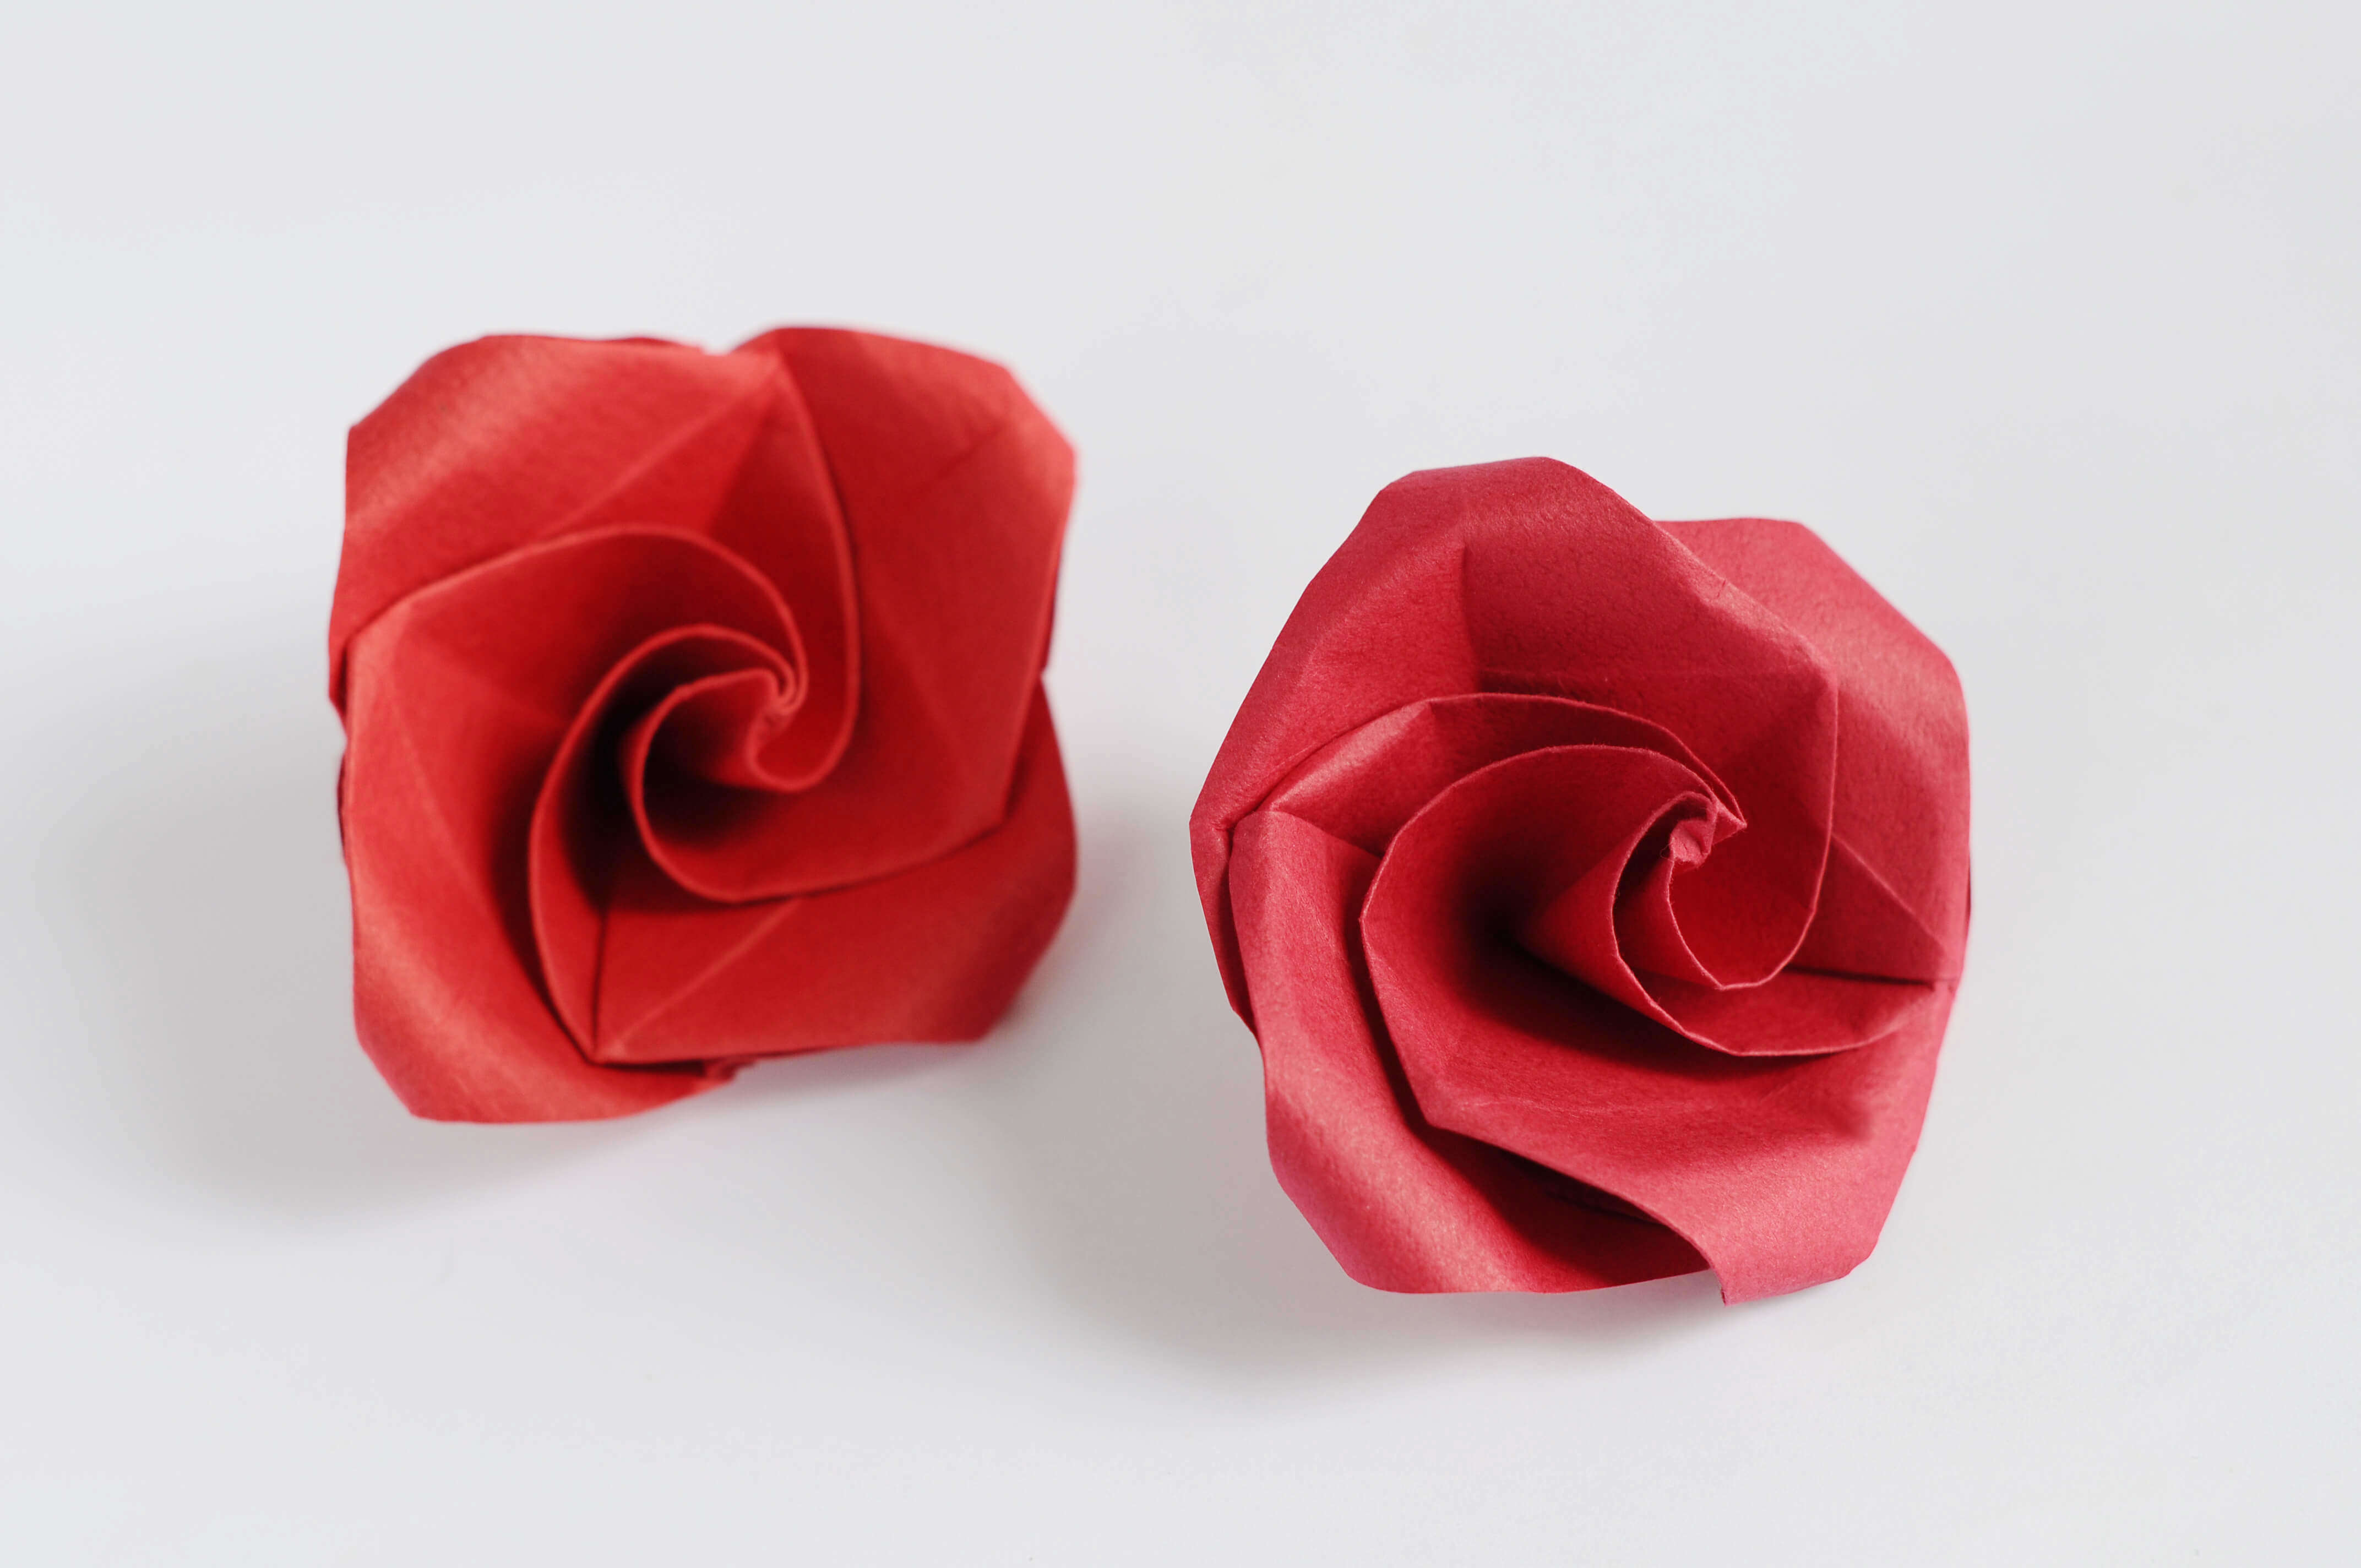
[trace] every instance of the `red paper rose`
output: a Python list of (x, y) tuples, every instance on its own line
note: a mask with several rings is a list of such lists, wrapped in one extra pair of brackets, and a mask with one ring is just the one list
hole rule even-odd
[(339, 802), (353, 894), (358, 1035), (397, 1094), (420, 1115), (493, 1122), (627, 1113), (710, 1087), (747, 1058), (889, 1040), (971, 1040), (1002, 1014), (1061, 918), (1073, 882), (1073, 827), (1040, 678), (1073, 467), (1069, 446), (1002, 368), (943, 349), (846, 331), (784, 330), (720, 356), (666, 343), (490, 338), (435, 356), (352, 432), (346, 540), (330, 625), (331, 693), (348, 731)]
[(1871, 1252), (1916, 1141), (1959, 971), (1969, 916), (1967, 747), (1960, 688), (1944, 656), (1805, 528), (1760, 519), (1658, 524), (1572, 467), (1531, 460), (1415, 474), (1387, 488), (1305, 593), (1254, 685), (1213, 766), (1191, 820), (1200, 890), (1232, 1001), (1265, 1054), (1270, 1155), (1281, 1183), (1351, 1275), (1393, 1290), (1581, 1289), (1713, 1267), (1731, 1301), (1841, 1277)]

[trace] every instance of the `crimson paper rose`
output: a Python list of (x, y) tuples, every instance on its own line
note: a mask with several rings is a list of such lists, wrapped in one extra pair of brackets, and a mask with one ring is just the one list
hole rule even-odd
[(1257, 1032), (1265, 1057), (1270, 1154), (1281, 1183), (1346, 1269), (1364, 1283), (1399, 1290), (1581, 1289), (1713, 1267), (1730, 1301), (1790, 1290), (1844, 1275), (1871, 1252), (1916, 1144), (1958, 977), (1969, 916), (1967, 745), (1961, 692), (1944, 655), (1805, 528), (1760, 519), (1658, 524), (1570, 466), (1533, 460), (1414, 474), (1388, 488), (1305, 593), (1261, 671), (1214, 763), (1192, 818), (1194, 858), (1212, 936), (1234, 1006)]
[(330, 626), (331, 691), (348, 733), (339, 800), (353, 897), (359, 1037), (396, 1092), (421, 1115), (492, 1121), (600, 1117), (636, 1111), (710, 1087), (749, 1058), (883, 1041), (973, 1039), (1002, 1014), (1061, 918), (1073, 883), (1073, 828), (1040, 679), (1073, 466), (1069, 446), (1002, 368), (948, 350), (851, 332), (786, 329), (720, 356), (666, 343), (489, 338), (435, 356), (352, 432), (346, 541)]

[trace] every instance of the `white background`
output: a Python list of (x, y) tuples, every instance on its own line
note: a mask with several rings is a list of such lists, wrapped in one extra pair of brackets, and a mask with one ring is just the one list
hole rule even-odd
[[(62, 7), (0, 24), (0, 1557), (11, 1563), (2306, 1563), (2352, 1559), (2361, 1441), (2356, 676), (2361, 674), (2361, 34), (2349, 5), (2043, 4), (1922, 7), (1146, 5)], [(1657, 516), (1777, 513), (1812, 523), (1954, 656), (1975, 727), (1977, 928), (1923, 1145), (1876, 1255), (1844, 1282), (1731, 1310), (1703, 1277), (1576, 1298), (1394, 1299), (1348, 1282), (1268, 1176), (1254, 1044), (1225, 1009), (1190, 885), (1183, 819), (1226, 722), (1296, 595), (1380, 485), (1409, 468), (1542, 452), (1577, 463)], [(1082, 823), (1082, 886), (1067, 927), (1002, 1030), (967, 1052), (891, 1047), (766, 1067), (702, 1101), (609, 1125), (479, 1129), (409, 1120), (355, 1045), (323, 636), (341, 521), (342, 432), (436, 347), (492, 330), (668, 334), (717, 345), (783, 322), (851, 323), (958, 343), (1013, 365), (1082, 454), (1051, 681)]]

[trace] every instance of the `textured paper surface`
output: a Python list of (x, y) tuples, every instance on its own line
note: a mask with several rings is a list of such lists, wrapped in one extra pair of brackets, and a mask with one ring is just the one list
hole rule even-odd
[(1074, 835), (1056, 740), (1039, 683), (1073, 467), (1069, 446), (1002, 368), (950, 351), (864, 334), (791, 328), (718, 356), (672, 344), (496, 337), (438, 354), (352, 432), (346, 542), (330, 626), (331, 693), (348, 731), (340, 802), (354, 911), (359, 1037), (404, 1103), (427, 1117), (500, 1121), (599, 1117), (640, 1110), (711, 1086), (742, 1059), (887, 1040), (972, 1040), (997, 1019), (1055, 930), (1072, 889)]
[(1353, 1277), (1392, 1290), (1580, 1289), (1712, 1267), (1730, 1301), (1792, 1290), (1845, 1274), (1872, 1249), (1916, 1140), (1958, 977), (1969, 917), (1967, 734), (1960, 685), (1943, 655), (1804, 527), (1760, 519), (1657, 524), (1574, 468), (1538, 459), (1415, 474), (1389, 488), (1303, 596), (1239, 712), (1195, 807), (1191, 839), (1210, 931), (1232, 1002), (1264, 1049), (1271, 1158), (1281, 1183)]

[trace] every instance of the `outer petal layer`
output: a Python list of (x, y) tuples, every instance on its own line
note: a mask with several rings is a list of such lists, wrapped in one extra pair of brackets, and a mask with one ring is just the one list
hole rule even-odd
[(567, 720), (563, 713), (494, 696), (465, 659), (440, 658), (434, 611), (444, 602), (427, 594), (380, 618), (356, 641), (340, 802), (354, 905), (356, 1015), (360, 1041), (397, 1094), (414, 1113), (437, 1119), (487, 1121), (592, 1119), (640, 1111), (712, 1085), (715, 1072), (697, 1067), (623, 1073), (591, 1064), (553, 1012), (535, 977), (525, 845), (536, 792)]

